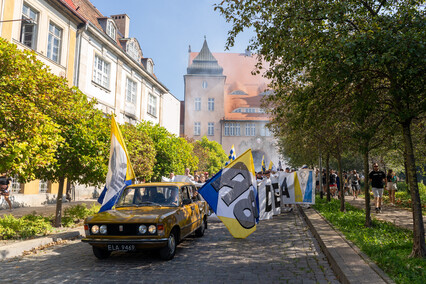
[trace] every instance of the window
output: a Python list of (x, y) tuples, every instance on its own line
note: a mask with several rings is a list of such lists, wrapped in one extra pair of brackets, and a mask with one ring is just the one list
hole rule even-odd
[(95, 55), (94, 69), (93, 74), (93, 81), (98, 84), (104, 87), (109, 89), (109, 82), (110, 64), (105, 61), (100, 57), (97, 55)]
[(208, 85), (206, 81), (203, 81), (202, 84), (202, 88), (205, 89), (206, 89)]
[(107, 26), (106, 31), (108, 36), (115, 40), (116, 34), (116, 29), (112, 21), (108, 21), (107, 24)]
[(126, 84), (126, 101), (133, 104), (136, 104), (136, 96), (137, 86), (136, 82), (128, 78), (127, 77)]
[(237, 90), (232, 92), (231, 91), (231, 95), (249, 95), (243, 91), (239, 90)]
[(149, 94), (148, 103), (148, 113), (156, 117), (157, 113), (157, 97), (151, 94)]
[(12, 193), (19, 193), (21, 189), (21, 186), (17, 178), (17, 176), (13, 176), (15, 177), (12, 177), (10, 189)]
[(56, 62), (59, 63), (60, 57), (61, 43), (62, 31), (59, 27), (52, 23), (49, 23), (49, 31), (48, 40), (47, 53), (47, 57)]
[(240, 125), (240, 123), (225, 123), (225, 136), (241, 136)]
[(209, 122), (208, 125), (208, 135), (210, 136), (214, 136), (214, 122)]
[(255, 136), (255, 123), (247, 123), (246, 126), (246, 136)]
[(46, 180), (39, 180), (39, 193), (46, 193), (48, 188), (48, 185)]
[(194, 136), (199, 136), (200, 134), (201, 127), (201, 123), (199, 122), (195, 122), (194, 125)]
[(127, 45), (127, 53), (130, 54), (128, 55), (134, 59), (134, 60), (139, 61), (139, 55), (137, 47), (135, 42), (129, 42)]
[(20, 38), (20, 42), (32, 49), (36, 49), (37, 27), (38, 15), (39, 13), (31, 8), (25, 4), (23, 6), (22, 15), (21, 34)]
[(210, 111), (214, 111), (214, 98), (208, 98), (208, 110)]
[(195, 111), (200, 111), (201, 109), (201, 98), (195, 98)]

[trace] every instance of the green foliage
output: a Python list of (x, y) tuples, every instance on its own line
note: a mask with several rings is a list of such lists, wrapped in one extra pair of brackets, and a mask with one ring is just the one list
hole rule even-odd
[(194, 148), (193, 152), (198, 158), (198, 163), (197, 167), (199, 171), (205, 172), (209, 172), (212, 176), (219, 171), (227, 160), (227, 156), (221, 145), (215, 141), (210, 141), (207, 137), (203, 136), (201, 140), (191, 141)]
[(137, 180), (149, 180), (153, 174), (153, 170), (155, 162), (156, 152), (155, 148), (154, 143), (147, 133), (130, 124), (127, 124), (119, 126), (123, 135), (130, 158)]
[(66, 79), (52, 74), (47, 66), (37, 60), (34, 52), (20, 50), (14, 45), (0, 38), (0, 93), (1, 97), (0, 106), (0, 156), (1, 160), (0, 171), (13, 175), (17, 174), (22, 182), (37, 178), (55, 181), (66, 178), (72, 181), (77, 181), (82, 184), (97, 184), (105, 180), (109, 150), (109, 121), (103, 117), (102, 111), (94, 109), (95, 101), (88, 101), (87, 97), (76, 88), (70, 88)]
[(70, 227), (80, 223), (82, 221), (89, 216), (91, 216), (98, 212), (100, 208), (100, 205), (96, 203), (93, 203), (91, 207), (87, 208), (86, 204), (80, 204), (74, 205), (69, 207), (64, 210), (64, 216), (62, 219), (62, 225), (65, 227)]
[(22, 181), (35, 179), (35, 170), (56, 162), (55, 154), (59, 143), (63, 142), (59, 125), (43, 111), (40, 105), (51, 106), (50, 95), (54, 90), (54, 86), (57, 81), (40, 62), (36, 60), (34, 53), (18, 50), (16, 46), (0, 38), (0, 139), (0, 172), (12, 175), (18, 174)]
[(165, 128), (158, 125), (154, 125), (150, 122), (144, 121), (136, 126), (137, 129), (147, 134), (151, 139), (153, 141), (156, 152), (155, 158), (156, 162), (153, 168), (153, 172), (151, 180), (158, 181), (164, 176), (168, 177), (170, 172), (173, 172), (178, 175), (184, 173), (185, 168), (195, 169), (199, 159), (193, 155), (193, 146), (183, 138), (177, 137), (166, 130)]
[(399, 228), (388, 222), (383, 222), (375, 220), (372, 221), (372, 227), (368, 228), (364, 226), (365, 217), (364, 212), (348, 204), (346, 205), (347, 212), (339, 212), (340, 204), (338, 200), (333, 200), (327, 203), (325, 199), (317, 198), (314, 207), (317, 210), (330, 222), (342, 232), (346, 238), (353, 242), (374, 261), (394, 280), (398, 283), (423, 283), (426, 276), (425, 268), (426, 264), (426, 259), (408, 257), (412, 248), (412, 240), (413, 236), (411, 231)]
[(45, 235), (49, 233), (52, 229), (51, 220), (47, 217), (37, 216), (33, 214), (23, 216), (22, 218), (16, 218), (11, 215), (7, 215), (0, 219), (0, 236), (2, 236), (2, 239), (24, 239), (40, 235)]

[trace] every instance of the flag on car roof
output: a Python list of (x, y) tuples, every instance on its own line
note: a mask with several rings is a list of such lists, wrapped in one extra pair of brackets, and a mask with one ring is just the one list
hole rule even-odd
[(108, 170), (105, 187), (97, 201), (102, 204), (99, 213), (110, 209), (114, 206), (124, 187), (130, 185), (135, 176), (121, 132), (117, 123), (113, 115), (112, 114), (111, 123), (111, 136), (110, 157), (108, 166)]
[(236, 159), (236, 155), (234, 147), (234, 145), (232, 145), (229, 156), (228, 155), (228, 160), (225, 164), (225, 166), (226, 166)]
[(259, 219), (259, 205), (254, 166), (251, 149), (249, 149), (230, 164), (221, 170), (200, 188), (199, 192), (207, 202), (218, 217), (225, 225), (234, 238), (245, 238), (256, 230), (256, 225)]

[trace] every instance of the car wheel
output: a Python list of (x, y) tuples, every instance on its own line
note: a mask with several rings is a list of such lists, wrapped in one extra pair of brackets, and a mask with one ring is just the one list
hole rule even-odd
[(201, 225), (195, 232), (196, 237), (202, 237), (204, 234), (207, 227), (207, 220), (205, 217)]
[(111, 252), (104, 249), (102, 249), (98, 247), (92, 246), (92, 249), (95, 256), (99, 259), (104, 259), (108, 258), (111, 254)]
[(170, 234), (168, 238), (167, 245), (164, 247), (160, 249), (160, 255), (161, 259), (165, 260), (169, 260), (173, 259), (176, 252), (177, 241), (177, 237), (176, 232), (174, 229)]

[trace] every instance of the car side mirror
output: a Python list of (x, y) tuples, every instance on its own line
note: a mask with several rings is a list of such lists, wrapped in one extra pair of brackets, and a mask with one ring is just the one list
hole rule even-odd
[(191, 204), (191, 199), (183, 199), (183, 205), (187, 205)]

